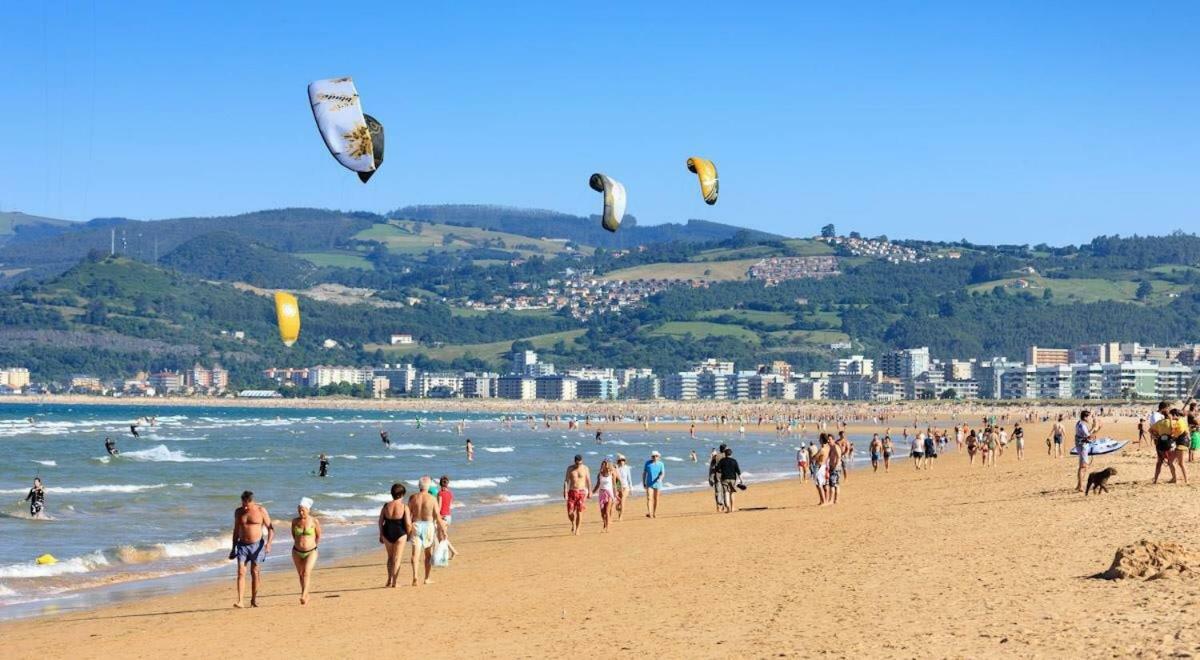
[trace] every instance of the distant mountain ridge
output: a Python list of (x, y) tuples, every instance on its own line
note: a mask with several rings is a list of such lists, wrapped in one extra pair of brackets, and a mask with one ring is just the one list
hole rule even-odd
[(66, 220), (30, 215), (18, 211), (0, 212), (0, 247), (16, 238), (33, 240), (55, 236), (70, 230), (75, 223)]
[(674, 242), (704, 242), (725, 240), (741, 233), (753, 240), (783, 239), (779, 235), (711, 221), (690, 219), (686, 224), (668, 223), (650, 226), (639, 226), (635, 216), (626, 215), (618, 232), (612, 233), (601, 228), (598, 216), (584, 217), (543, 209), (531, 209), (489, 205), (445, 204), (405, 206), (392, 212), (391, 217), (485, 228), (538, 238), (563, 238), (583, 244), (607, 248), (626, 248), (644, 244)]

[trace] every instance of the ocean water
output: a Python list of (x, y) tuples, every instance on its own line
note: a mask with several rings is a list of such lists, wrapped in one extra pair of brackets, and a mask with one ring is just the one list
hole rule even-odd
[[(576, 452), (596, 471), (602, 459), (621, 451), (630, 459), (636, 478), (651, 449), (662, 451), (667, 467), (666, 490), (705, 487), (707, 452), (721, 442), (730, 442), (749, 482), (795, 477), (795, 438), (778, 438), (770, 426), (746, 428), (748, 433), (699, 431), (695, 441), (687, 433), (605, 430), (603, 446), (594, 442), (594, 427), (568, 431), (565, 422), (546, 429), (542, 422), (504, 421), (498, 416), (403, 412), (205, 407), (130, 408), (113, 406), (2, 405), (0, 415), (0, 619), (89, 606), (233, 576), (228, 554), (232, 514), (242, 490), (251, 490), (276, 520), (280, 537), (265, 568), (291, 570), (286, 524), (302, 496), (312, 497), (326, 533), (321, 545), (323, 562), (378, 547), (372, 525), (393, 481), (414, 485), (421, 475), (450, 475), (457, 520), (560, 500), (562, 474)], [(36, 475), (45, 482), (47, 521), (30, 520), (24, 498)], [(140, 439), (130, 435), (129, 426), (139, 415), (156, 415), (156, 425), (140, 424)], [(328, 477), (316, 477), (318, 455), (324, 451), (332, 460)], [(103, 444), (106, 436), (116, 439), (121, 456), (107, 457)], [(463, 444), (471, 437), (476, 449), (475, 462), (467, 462)], [(55, 565), (37, 565), (34, 559), (48, 552), (59, 560)], [(385, 449), (378, 436), (381, 428), (389, 430), (392, 446)], [(866, 438), (854, 438), (860, 454), (865, 454)], [(695, 448), (701, 462), (692, 465), (687, 454)]]

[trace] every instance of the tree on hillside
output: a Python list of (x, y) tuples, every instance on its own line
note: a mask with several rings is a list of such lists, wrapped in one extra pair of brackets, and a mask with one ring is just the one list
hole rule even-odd
[(1135, 294), (1137, 299), (1143, 301), (1149, 298), (1149, 297), (1153, 292), (1153, 287), (1149, 280), (1141, 280)]
[(836, 236), (836, 230), (834, 224), (831, 223), (826, 225), (821, 228), (821, 237), (826, 238), (832, 238)]

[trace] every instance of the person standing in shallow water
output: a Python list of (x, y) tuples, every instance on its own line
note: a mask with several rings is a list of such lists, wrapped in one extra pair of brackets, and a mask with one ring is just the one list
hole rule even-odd
[(42, 519), (47, 518), (44, 511), (45, 491), (40, 477), (36, 477), (33, 481), (33, 485), (25, 499), (29, 503), (30, 517), (36, 519)]

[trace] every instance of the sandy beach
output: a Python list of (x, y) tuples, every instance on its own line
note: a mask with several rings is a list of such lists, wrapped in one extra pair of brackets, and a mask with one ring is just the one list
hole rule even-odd
[[(665, 657), (1040, 657), (1163, 656), (1200, 651), (1200, 633), (1187, 619), (1200, 600), (1200, 582), (1189, 578), (1105, 580), (1092, 577), (1108, 568), (1118, 547), (1145, 539), (1199, 545), (1194, 486), (1148, 484), (1154, 457), (1149, 449), (1096, 458), (1096, 468), (1117, 467), (1109, 494), (1085, 497), (1073, 492), (1075, 460), (1046, 457), (1044, 425), (1030, 425), (1026, 461), (1018, 462), (1011, 448), (993, 469), (968, 465), (965, 453), (950, 450), (927, 472), (900, 461), (888, 472), (851, 471), (838, 506), (817, 508), (814, 488), (797, 480), (750, 485), (734, 515), (714, 514), (711, 493), (668, 494), (656, 521), (642, 517), (642, 499), (633, 501), (633, 515), (603, 535), (593, 500), (582, 537), (570, 537), (562, 505), (551, 505), (473, 520), (454, 528), (454, 542), (462, 554), (450, 568), (436, 571), (436, 585), (384, 589), (383, 551), (335, 565), (318, 565), (311, 604), (299, 607), (294, 573), (270, 573), (258, 610), (233, 611), (233, 568), (226, 583), (91, 611), (0, 624), (6, 657), (213, 657), (241, 647), (265, 658), (380, 657), (402, 652), (453, 656), (562, 657), (576, 652), (652, 654)], [(1130, 425), (1108, 432), (1129, 438)]]

